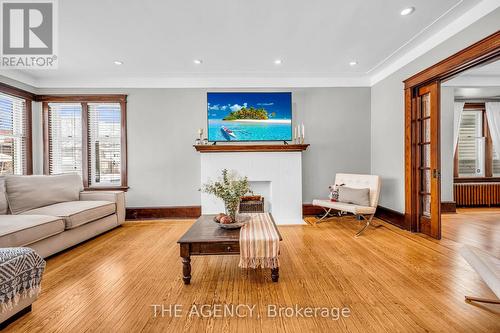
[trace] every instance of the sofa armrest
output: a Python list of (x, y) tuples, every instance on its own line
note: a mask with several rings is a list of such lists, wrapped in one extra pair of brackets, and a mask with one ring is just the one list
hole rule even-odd
[(125, 219), (125, 196), (123, 191), (84, 191), (80, 193), (80, 201), (110, 201), (116, 203), (116, 212), (118, 219), (118, 224), (122, 224)]

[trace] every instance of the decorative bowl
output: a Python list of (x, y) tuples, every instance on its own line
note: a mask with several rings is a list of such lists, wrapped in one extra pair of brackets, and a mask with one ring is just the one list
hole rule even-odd
[(214, 217), (214, 220), (213, 220), (220, 228), (227, 229), (236, 229), (240, 228), (246, 224), (250, 221), (250, 216), (242, 214), (238, 214), (236, 220), (237, 218), (237, 222), (227, 224), (223, 224), (216, 221)]

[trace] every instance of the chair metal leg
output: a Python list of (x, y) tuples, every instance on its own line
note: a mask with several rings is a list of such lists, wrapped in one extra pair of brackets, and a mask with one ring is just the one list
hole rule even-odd
[(367, 219), (364, 215), (360, 214), (356, 216), (358, 216), (362, 218), (362, 219), (366, 221), (366, 224), (356, 233), (355, 237), (357, 237), (361, 235), (370, 224), (374, 216), (374, 214), (370, 215), (369, 219)]
[(332, 210), (332, 208), (327, 209), (323, 207), (322, 208), (324, 209), (325, 213), (320, 219), (315, 222), (315, 224), (327, 218), (330, 214)]
[(476, 302), (494, 304), (500, 304), (500, 300), (487, 299), (483, 298), (476, 297), (470, 296), (465, 296), (465, 300), (468, 302), (472, 302), (472, 301)]

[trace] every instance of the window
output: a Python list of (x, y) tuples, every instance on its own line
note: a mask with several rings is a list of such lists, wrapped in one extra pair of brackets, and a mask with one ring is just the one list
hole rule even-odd
[(113, 186), (120, 185), (121, 179), (121, 115), (120, 104), (116, 103), (88, 103), (88, 127), (89, 149), (89, 182), (91, 186)]
[(460, 181), (460, 178), (477, 178), (481, 181), (480, 177), (485, 181), (492, 177), (500, 177), (500, 155), (493, 146), (485, 110), (485, 103), (465, 103), (460, 124), (457, 151), (455, 158), (455, 178)]
[(459, 131), (458, 152), (458, 171), (460, 177), (484, 177), (484, 158), (485, 138), (483, 135), (483, 111), (479, 110), (464, 110), (462, 114), (462, 118)]
[(88, 100), (78, 102), (72, 101), (71, 97), (43, 96), (44, 102), (46, 141), (49, 145), (46, 149), (46, 173), (53, 174), (76, 172), (82, 176), (84, 187), (96, 189), (103, 188), (126, 188), (127, 184), (126, 175), (126, 133), (124, 124), (126, 112), (126, 97), (121, 95), (111, 96), (77, 96)]
[(31, 107), (31, 100), (27, 100), (2, 93), (0, 93), (0, 175), (13, 174), (21, 175), (31, 173), (31, 132), (29, 127), (31, 123), (30, 119), (31, 113), (27, 110), (28, 102)]
[(82, 108), (81, 104), (49, 103), (48, 123), (49, 135), (49, 152), (50, 156), (49, 165), (49, 174), (57, 174), (75, 172), (82, 176)]
[(494, 146), (493, 148), (493, 176), (496, 177), (500, 177), (500, 153)]

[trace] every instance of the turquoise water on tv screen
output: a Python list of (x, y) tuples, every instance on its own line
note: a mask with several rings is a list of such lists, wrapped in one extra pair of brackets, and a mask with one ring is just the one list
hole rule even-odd
[[(288, 141), (292, 140), (291, 133), (291, 123), (286, 124), (280, 123), (267, 123), (263, 124), (247, 123), (243, 123), (210, 119), (208, 125), (209, 141), (265, 141), (284, 140)], [(223, 130), (223, 126), (233, 132), (234, 137), (228, 134)]]

